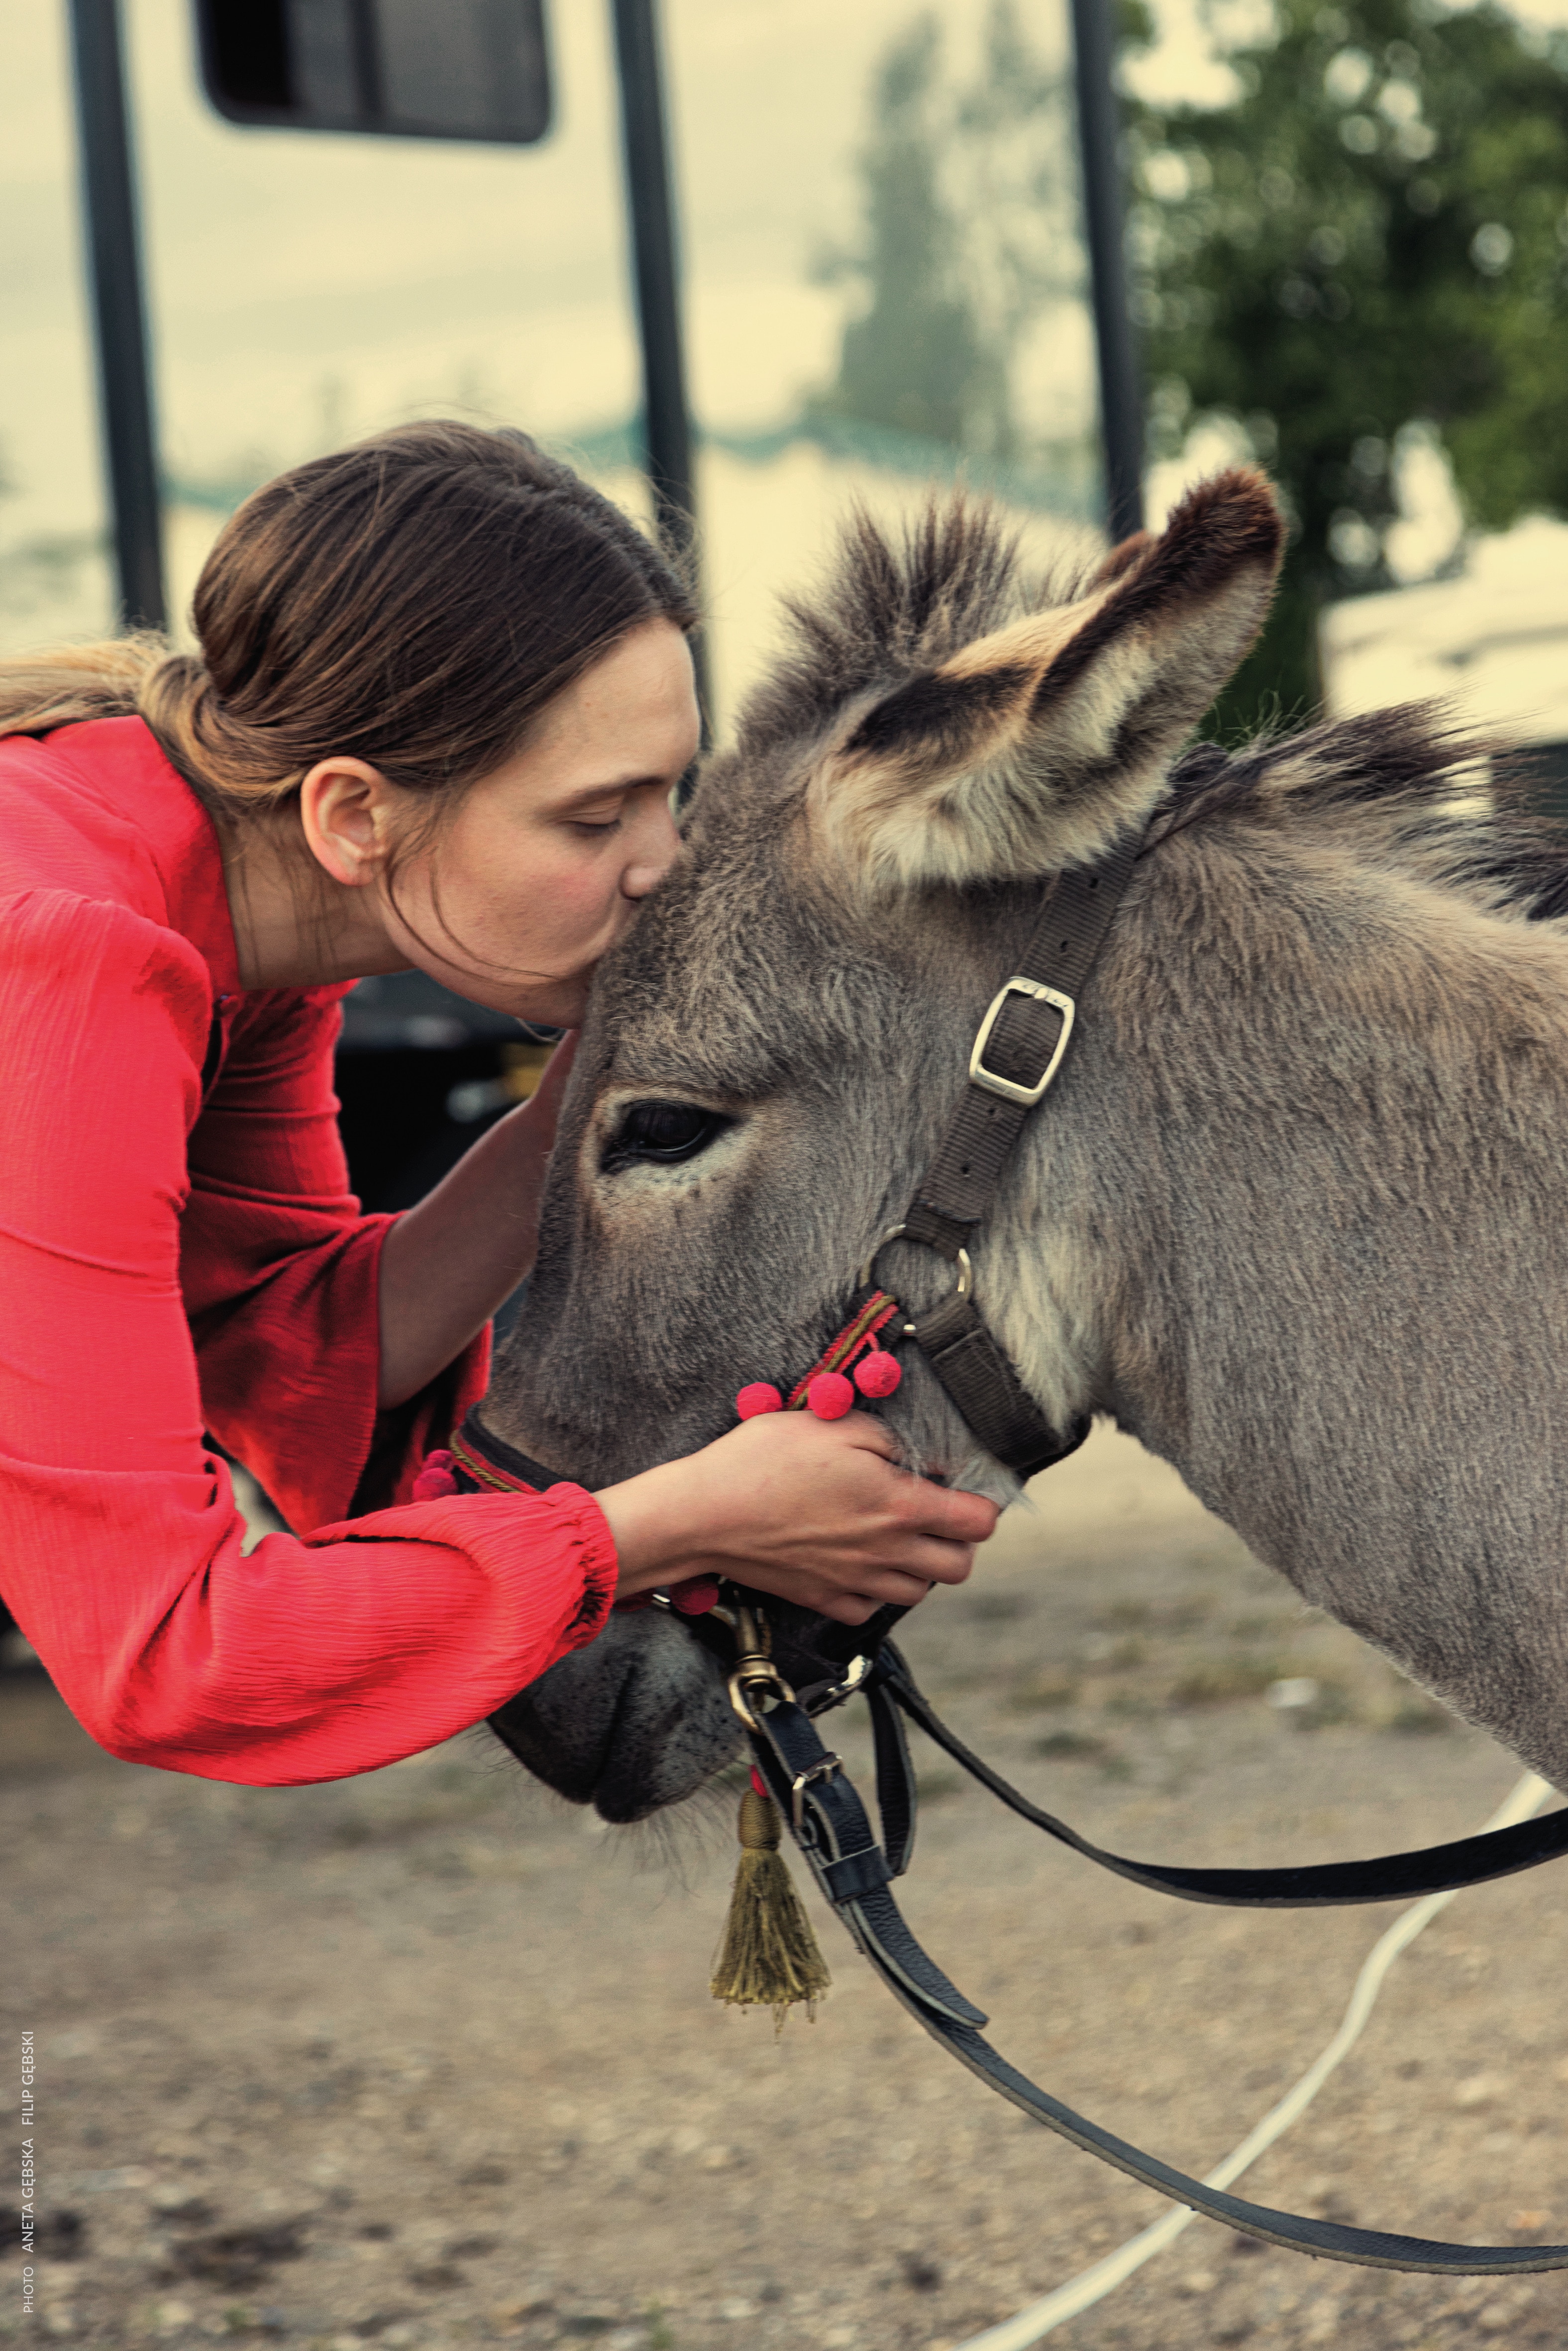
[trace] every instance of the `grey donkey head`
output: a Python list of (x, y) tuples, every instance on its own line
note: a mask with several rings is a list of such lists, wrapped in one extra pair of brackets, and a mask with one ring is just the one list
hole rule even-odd
[[(1075, 543), (1045, 578), (1030, 577), (995, 514), (958, 500), (933, 509), (896, 545), (862, 517), (852, 522), (822, 596), (790, 607), (794, 646), (741, 714), (735, 747), (710, 762), (693, 798), (681, 860), (600, 971), (559, 1133), (528, 1307), (497, 1364), (483, 1416), (497, 1436), (592, 1488), (699, 1447), (729, 1427), (743, 1383), (797, 1379), (840, 1326), (861, 1260), (903, 1209), (962, 1084), (975, 1026), (1035, 919), (1042, 884), (1148, 820), (1179, 747), (1254, 639), (1271, 594), (1281, 529), (1268, 484), (1249, 470), (1225, 475), (1187, 497), (1164, 531), (1105, 554)], [(735, 1753), (738, 1737), (718, 1657), (678, 1619), (640, 1611), (619, 1618), (496, 1718), (496, 1727), (532, 1771), (614, 1821), (636, 1818), (686, 1795)], [(910, 1465), (1006, 1497), (1012, 1481), (985, 1457), (923, 1364), (913, 1363), (886, 1414)], [(946, 1285), (942, 1262), (896, 1244), (880, 1273), (916, 1310), (935, 1303)]]

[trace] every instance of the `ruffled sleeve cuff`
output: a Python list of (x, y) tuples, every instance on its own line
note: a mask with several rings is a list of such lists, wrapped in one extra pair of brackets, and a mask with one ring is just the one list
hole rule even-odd
[(588, 1646), (602, 1629), (614, 1605), (620, 1567), (612, 1534), (595, 1497), (578, 1486), (559, 1485), (549, 1489), (547, 1499), (571, 1497), (578, 1506), (581, 1541), (580, 1559), (583, 1578), (582, 1597), (562, 1636), (561, 1654)]
[[(538, 1494), (456, 1494), (382, 1510), (370, 1517), (319, 1529), (305, 1540), (308, 1551), (368, 1544), (418, 1546), (432, 1563), (444, 1555), (458, 1573), (446, 1586), (445, 1618), (439, 1630), (427, 1615), (422, 1635), (423, 1647), (457, 1646), (465, 1660), (459, 1678), (485, 1701), (466, 1716), (471, 1722), (515, 1695), (565, 1654), (589, 1645), (604, 1626), (614, 1603), (619, 1566), (613, 1534), (594, 1495), (565, 1480)], [(459, 1592), (465, 1582), (486, 1595), (485, 1629), (459, 1630)]]

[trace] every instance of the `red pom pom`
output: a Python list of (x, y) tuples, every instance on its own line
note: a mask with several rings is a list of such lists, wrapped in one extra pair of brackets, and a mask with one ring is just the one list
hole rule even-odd
[(717, 1577), (704, 1575), (686, 1580), (670, 1588), (669, 1595), (674, 1609), (685, 1616), (706, 1614), (714, 1607), (718, 1598), (719, 1587)]
[(824, 1420), (834, 1420), (846, 1415), (854, 1404), (854, 1391), (849, 1379), (838, 1373), (825, 1372), (811, 1378), (807, 1390), (807, 1405), (814, 1416)]
[(417, 1502), (455, 1495), (459, 1491), (454, 1471), (454, 1456), (448, 1449), (439, 1448), (427, 1455), (412, 1488), (412, 1499)]
[(781, 1411), (783, 1407), (783, 1399), (778, 1388), (765, 1381), (744, 1385), (736, 1396), (736, 1410), (741, 1421)]
[(886, 1351), (879, 1350), (867, 1354), (856, 1367), (853, 1374), (854, 1384), (863, 1396), (872, 1399), (883, 1399), (894, 1394), (901, 1384), (902, 1367), (894, 1357)]

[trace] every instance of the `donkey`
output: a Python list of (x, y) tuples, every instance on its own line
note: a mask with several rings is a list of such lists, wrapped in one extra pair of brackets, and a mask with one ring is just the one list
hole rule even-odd
[[(591, 1487), (613, 1481), (721, 1434), (743, 1382), (796, 1380), (841, 1323), (859, 1263), (904, 1209), (963, 1082), (971, 1040), (1055, 876), (1138, 829), (1144, 853), (1083, 997), (1064, 1070), (1026, 1134), (975, 1250), (975, 1293), (992, 1332), (1053, 1425), (1103, 1413), (1166, 1460), (1253, 1551), (1445, 1703), (1568, 1790), (1568, 876), (1561, 845), (1497, 806), (1484, 758), (1430, 707), (1406, 707), (1222, 754), (1183, 745), (1262, 624), (1279, 559), (1281, 523), (1268, 483), (1248, 469), (1221, 475), (1110, 557), (1076, 542), (1035, 578), (996, 514), (962, 499), (933, 507), (898, 542), (859, 516), (821, 595), (790, 608), (792, 643), (695, 788), (680, 862), (600, 971), (560, 1132), (528, 1308), (498, 1361), (482, 1417), (495, 1435)], [(495, 1719), (529, 1768), (612, 1820), (633, 1820), (691, 1792), (737, 1749), (719, 1667), (677, 1617), (627, 1614)], [(885, 1413), (910, 1465), (1001, 1496), (1013, 1490), (917, 1357)], [(945, 1261), (901, 1242), (880, 1259), (880, 1279), (919, 1312), (951, 1287)]]

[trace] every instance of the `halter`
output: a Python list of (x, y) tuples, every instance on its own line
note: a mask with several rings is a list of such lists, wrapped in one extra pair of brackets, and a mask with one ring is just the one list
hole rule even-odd
[[(798, 1695), (779, 1669), (759, 1597), (729, 1586), (712, 1613), (734, 1631), (730, 1698), (747, 1733), (758, 1774), (780, 1810), (824, 1896), (890, 1991), (948, 2052), (1032, 2118), (1163, 2195), (1244, 2233), (1290, 2249), (1358, 2265), (1459, 2275), (1512, 2274), (1568, 2267), (1568, 2245), (1490, 2246), (1428, 2241), (1273, 2210), (1204, 2184), (1129, 2145), (1040, 2088), (982, 2038), (986, 2018), (930, 1959), (900, 1913), (889, 1887), (910, 1864), (917, 1790), (902, 1724), (906, 1716), (1019, 1816), (1089, 1860), (1145, 1888), (1198, 1903), (1252, 1907), (1310, 1907), (1402, 1899), (1490, 1882), (1568, 1853), (1568, 1810), (1444, 1844), (1365, 1861), (1270, 1870), (1198, 1869), (1139, 1862), (1103, 1849), (1033, 1803), (971, 1750), (930, 1707), (888, 1632), (904, 1610), (883, 1607), (862, 1628), (831, 1627), (851, 1662)], [(902, 1221), (884, 1231), (863, 1265), (846, 1322), (787, 1399), (771, 1389), (769, 1409), (809, 1407), (813, 1382), (842, 1374), (886, 1335), (914, 1342), (978, 1443), (1022, 1478), (1066, 1458), (1088, 1435), (1087, 1415), (1060, 1432), (1040, 1413), (977, 1309), (967, 1244), (988, 1210), (1026, 1122), (1057, 1078), (1077, 1024), (1080, 996), (1143, 849), (1141, 835), (1055, 884), (1017, 969), (993, 998), (971, 1047), (966, 1089)], [(488, 1432), (474, 1409), (452, 1443), (450, 1490), (541, 1490), (560, 1479)], [(895, 1238), (927, 1244), (956, 1267), (956, 1286), (936, 1309), (914, 1318), (873, 1280), (881, 1250)], [(867, 1700), (873, 1735), (880, 1844), (840, 1758), (823, 1746), (813, 1719), (855, 1694)]]

